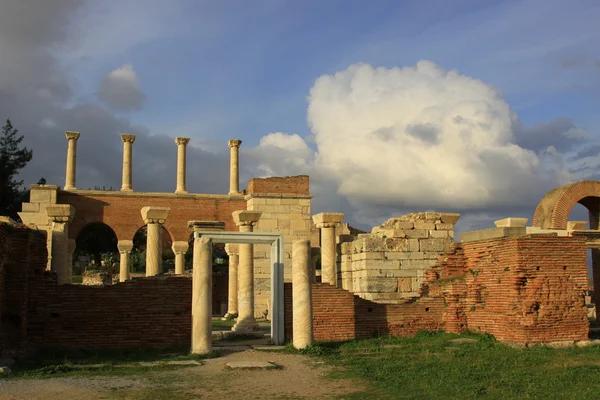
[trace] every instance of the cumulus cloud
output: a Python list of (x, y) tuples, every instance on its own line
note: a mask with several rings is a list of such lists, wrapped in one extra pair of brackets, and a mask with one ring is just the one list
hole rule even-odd
[(140, 109), (145, 99), (145, 94), (141, 91), (138, 78), (136, 72), (131, 64), (126, 64), (116, 69), (104, 77), (99, 87), (98, 94), (99, 98), (105, 102), (110, 107), (119, 111), (127, 111)]
[(563, 117), (559, 117), (548, 123), (543, 122), (537, 123), (530, 128), (520, 131), (517, 136), (517, 144), (522, 147), (536, 151), (542, 151), (551, 146), (558, 151), (567, 151), (571, 150), (579, 144), (590, 138), (589, 133), (576, 127), (571, 119)]

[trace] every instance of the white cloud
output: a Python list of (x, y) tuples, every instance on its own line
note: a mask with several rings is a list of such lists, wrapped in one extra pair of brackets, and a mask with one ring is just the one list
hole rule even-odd
[(99, 98), (104, 101), (107, 105), (116, 110), (123, 111), (127, 111), (136, 109), (140, 109), (145, 98), (145, 94), (141, 91), (138, 78), (136, 72), (131, 64), (126, 64), (114, 70), (105, 77), (100, 85), (98, 93)]

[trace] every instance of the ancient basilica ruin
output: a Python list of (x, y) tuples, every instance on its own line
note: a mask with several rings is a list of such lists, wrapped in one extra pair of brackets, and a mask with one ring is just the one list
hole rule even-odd
[[(594, 285), (600, 285), (599, 242), (600, 182), (584, 181), (553, 189), (538, 203), (529, 227), (525, 218), (506, 218), (495, 222), (495, 227), (454, 236), (454, 227), (460, 214), (426, 211), (391, 218), (364, 234), (348, 226), (342, 213), (329, 212), (312, 215), (308, 176), (253, 178), (242, 191), (239, 184), (239, 140), (230, 140), (230, 189), (228, 194), (193, 194), (186, 189), (186, 148), (190, 139), (177, 137), (177, 179), (174, 193), (135, 192), (133, 162), (135, 135), (121, 135), (124, 147), (121, 191), (80, 190), (76, 184), (76, 157), (79, 132), (65, 132), (68, 142), (65, 186), (52, 185), (31, 185), (29, 202), (22, 203), (21, 225), (5, 218), (0, 224), (0, 354), (25, 354), (43, 348), (149, 348), (190, 344), (193, 352), (205, 353), (211, 350), (211, 319), (215, 316), (237, 316), (234, 333), (252, 333), (256, 328), (256, 318), (266, 316), (271, 322), (271, 340), (279, 345), (291, 339), (297, 348), (319, 341), (356, 339), (382, 335), (412, 335), (419, 331), (484, 332), (494, 335), (498, 340), (522, 345), (553, 342), (574, 344), (587, 342), (593, 304), (589, 300), (587, 250), (592, 249)], [(118, 279), (95, 286), (73, 284), (72, 275), (77, 236), (93, 223), (107, 225), (115, 234), (120, 255)], [(145, 276), (131, 276), (131, 254), (136, 233), (145, 226)], [(228, 256), (226, 285), (215, 284), (212, 251), (215, 244), (224, 245)], [(589, 221), (567, 221), (571, 210), (578, 203), (589, 209)], [(162, 262), (165, 249), (174, 252), (173, 270), (168, 272)], [(186, 271), (186, 252), (191, 260), (192, 271)], [(224, 300), (215, 308), (216, 295)]]

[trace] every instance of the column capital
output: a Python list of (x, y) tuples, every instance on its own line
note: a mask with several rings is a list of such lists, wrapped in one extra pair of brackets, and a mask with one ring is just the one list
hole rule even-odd
[(65, 134), (67, 139), (70, 140), (78, 140), (80, 136), (80, 132), (70, 131), (66, 131)]
[(319, 228), (334, 228), (338, 224), (342, 222), (344, 217), (344, 213), (319, 213), (312, 217), (314, 224)]
[(59, 223), (68, 223), (72, 221), (74, 217), (75, 213), (75, 209), (72, 205), (66, 204), (53, 204), (48, 206), (47, 204), (46, 209), (48, 217), (52, 222)]
[(153, 223), (164, 224), (170, 211), (170, 207), (156, 207), (146, 206), (141, 209), (141, 214), (145, 224), (151, 224)]
[(172, 244), (172, 250), (175, 254), (180, 253), (184, 254), (188, 251), (189, 247), (189, 243), (186, 241), (174, 241)]
[(136, 135), (132, 134), (122, 134), (121, 137), (122, 142), (126, 143), (124, 142), (134, 143), (135, 139), (136, 139)]
[(133, 248), (133, 241), (131, 240), (119, 240), (117, 244), (117, 246), (119, 253), (123, 254), (124, 253), (130, 253)]
[(238, 227), (243, 226), (253, 226), (257, 223), (263, 213), (259, 211), (239, 210), (232, 213), (234, 221)]
[(226, 251), (228, 255), (238, 255), (239, 253), (239, 245), (235, 244), (231, 244), (227, 243), (226, 245), (225, 243), (225, 251)]
[(238, 148), (241, 146), (242, 142), (242, 140), (236, 139), (232, 139), (228, 140), (228, 147), (231, 148), (233, 147)]
[(218, 221), (210, 221), (190, 220), (187, 225), (189, 230), (191, 230), (195, 232), (200, 231), (221, 231), (225, 230), (225, 223)]
[(175, 143), (178, 145), (182, 145), (187, 146), (190, 141), (190, 138), (181, 137), (177, 137), (176, 139), (175, 137)]

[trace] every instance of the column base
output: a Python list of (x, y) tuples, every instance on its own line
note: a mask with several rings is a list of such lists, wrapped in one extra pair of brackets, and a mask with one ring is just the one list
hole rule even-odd
[(63, 190), (76, 190), (76, 187), (74, 186), (65, 185), (63, 188)]
[(130, 187), (122, 187), (120, 190), (120, 191), (125, 192), (131, 192), (134, 190)]
[(173, 193), (178, 194), (187, 194), (190, 193), (186, 190), (177, 190)]
[(254, 318), (251, 318), (236, 322), (236, 324), (232, 327), (231, 331), (238, 333), (238, 334), (251, 333), (255, 332), (259, 330), (259, 327)]
[(236, 195), (234, 196), (242, 195), (242, 193), (238, 191), (231, 191), (227, 194), (229, 195), (232, 196)]
[(229, 312), (229, 311), (223, 316), (222, 320), (228, 320), (233, 318), (237, 318), (238, 314), (237, 312)]

